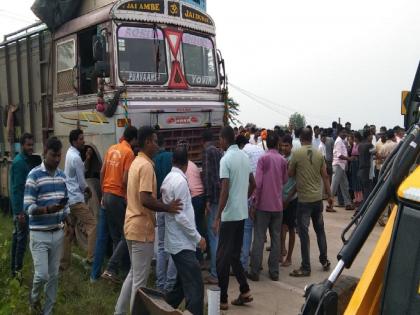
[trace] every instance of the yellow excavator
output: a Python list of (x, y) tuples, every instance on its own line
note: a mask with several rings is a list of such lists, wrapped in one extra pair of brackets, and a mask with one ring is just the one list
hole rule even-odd
[[(379, 178), (378, 182), (370, 195), (361, 207), (359, 212), (345, 229), (342, 234), (343, 246), (337, 257), (339, 261), (325, 282), (309, 285), (305, 290), (305, 303), (302, 307), (300, 315), (335, 315), (339, 314), (352, 315), (397, 315), (401, 314), (408, 315), (420, 314), (420, 128), (419, 112), (420, 96), (420, 63), (411, 90), (403, 105), (404, 120), (407, 134), (384, 163)], [(342, 279), (341, 274), (345, 268), (350, 268), (381, 215), (390, 203), (394, 205), (392, 212), (360, 279), (346, 302), (341, 301), (340, 291), (336, 288)]]

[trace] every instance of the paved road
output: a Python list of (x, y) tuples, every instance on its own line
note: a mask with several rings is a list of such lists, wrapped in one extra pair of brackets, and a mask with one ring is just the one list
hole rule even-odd
[[(304, 288), (307, 284), (321, 282), (330, 274), (327, 272), (323, 272), (321, 266), (318, 261), (319, 252), (317, 246), (315, 234), (311, 226), (310, 230), (311, 244), (311, 255), (312, 275), (308, 278), (293, 278), (288, 275), (294, 269), (298, 268), (300, 263), (300, 243), (297, 236), (293, 258), (292, 266), (288, 267), (281, 267), (280, 272), (280, 278), (278, 282), (271, 281), (268, 275), (267, 263), (268, 253), (264, 251), (264, 257), (263, 270), (260, 275), (260, 282), (254, 282), (250, 281), (250, 285), (254, 299), (252, 303), (244, 307), (239, 307), (230, 305), (228, 311), (221, 313), (232, 315), (294, 315), (298, 314), (304, 300), (302, 296)], [(336, 256), (342, 246), (340, 234), (349, 221), (353, 213), (352, 211), (346, 211), (342, 208), (337, 208), (338, 213), (324, 213), (324, 220), (326, 229), (329, 259), (334, 267), (337, 261)], [(360, 277), (378, 238), (383, 229), (377, 225), (350, 270), (345, 270), (344, 274)], [(230, 278), (229, 301), (238, 295), (238, 285), (235, 278)]]

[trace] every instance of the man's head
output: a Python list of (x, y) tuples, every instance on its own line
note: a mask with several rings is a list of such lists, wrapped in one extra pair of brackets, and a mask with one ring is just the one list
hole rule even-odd
[(360, 143), (363, 139), (363, 137), (361, 133), (357, 131), (355, 132), (354, 133), (354, 138), (356, 143)]
[(379, 134), (378, 134), (380, 138), (383, 143), (386, 141), (386, 136), (387, 128), (384, 126), (380, 127), (380, 129)]
[(54, 171), (57, 169), (59, 164), (61, 160), (62, 148), (62, 144), (60, 140), (56, 137), (52, 137), (47, 140), (44, 150), (44, 163), (47, 169)]
[(300, 140), (303, 145), (310, 145), (312, 142), (312, 130), (308, 128), (303, 128), (300, 134)]
[(278, 150), (279, 146), (279, 143), (280, 139), (277, 133), (273, 131), (268, 131), (266, 140), (267, 146), (269, 149), (273, 149)]
[(124, 139), (129, 143), (132, 148), (137, 144), (138, 131), (136, 127), (132, 126), (128, 126), (125, 130), (123, 136)]
[(332, 128), (335, 129), (337, 128), (337, 124), (339, 124), (335, 121), (333, 121), (332, 124)]
[(292, 138), (290, 135), (285, 135), (282, 139), (281, 150), (284, 156), (288, 157), (291, 153), (293, 147), (292, 142), (293, 139)]
[(82, 151), (84, 148), (85, 143), (84, 138), (83, 131), (80, 129), (74, 129), (76, 130), (72, 130), (69, 135), (69, 139), (70, 145), (77, 149), (77, 150)]
[(28, 133), (24, 133), (21, 137), (20, 139), (20, 143), (22, 152), (23, 153), (26, 155), (32, 155), (34, 150), (33, 151), (34, 142), (34, 138), (32, 134)]
[(320, 129), (320, 127), (316, 125), (317, 126), (314, 126), (313, 130), (315, 138), (318, 138), (321, 132)]
[(351, 123), (350, 122), (346, 122), (345, 125), (345, 129), (348, 129), (346, 130), (351, 131)]
[(247, 138), (243, 135), (238, 135), (235, 142), (241, 150), (244, 146), (249, 142)]
[(320, 136), (321, 142), (325, 144), (327, 136), (327, 132), (325, 131), (323, 131)]
[(257, 131), (256, 127), (254, 126), (253, 125), (250, 129), (251, 134), (255, 134)]
[(395, 134), (393, 129), (389, 129), (388, 131), (387, 129), (386, 135), (386, 139), (389, 140), (396, 142), (394, 141), (396, 141)]
[(370, 128), (372, 135), (376, 135), (376, 126), (374, 125), (370, 125)]
[(222, 128), (220, 135), (220, 144), (221, 148), (225, 151), (232, 145), (235, 143), (235, 137), (233, 129), (229, 126), (226, 126)]
[(158, 133), (157, 135), (157, 139), (158, 145), (160, 149), (165, 149), (164, 147), (165, 143), (165, 139), (163, 133)]
[(212, 133), (211, 129), (205, 129), (202, 135), (203, 142), (205, 143), (212, 142), (214, 138), (213, 137), (213, 131)]
[(177, 146), (173, 152), (173, 159), (172, 157), (173, 166), (177, 167), (183, 171), (184, 173), (187, 171), (188, 165), (188, 152), (186, 147), (182, 145), (181, 146)]
[(140, 149), (140, 151), (147, 155), (149, 158), (153, 158), (153, 156), (157, 153), (159, 148), (157, 138), (156, 130), (154, 128), (147, 126), (143, 126), (145, 127), (141, 127), (138, 131), (138, 142)]
[(347, 133), (346, 129), (341, 126), (340, 125), (337, 129), (337, 133), (340, 138), (344, 140), (346, 138), (347, 134)]
[(295, 138), (299, 139), (300, 138), (300, 134), (301, 134), (303, 128), (298, 128), (294, 130), (294, 132)]
[(400, 138), (403, 138), (405, 134), (405, 130), (399, 126), (395, 126), (393, 129), (396, 136)]
[(362, 134), (363, 140), (368, 141), (366, 142), (371, 142), (372, 140), (372, 131), (371, 133), (370, 129), (364, 129)]

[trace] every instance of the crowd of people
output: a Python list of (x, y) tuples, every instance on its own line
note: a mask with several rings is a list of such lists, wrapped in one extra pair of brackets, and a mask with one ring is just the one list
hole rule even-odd
[[(190, 160), (188, 139), (181, 139), (172, 151), (165, 150), (165, 139), (152, 127), (127, 127), (119, 143), (110, 147), (105, 154), (100, 175), (102, 195), (101, 206), (97, 219), (87, 205), (92, 192), (86, 182), (85, 171), (92, 153), (85, 152), (84, 133), (79, 129), (71, 131), (63, 171), (59, 169), (62, 153), (62, 142), (54, 136), (46, 141), (42, 164), (33, 168), (28, 161), (33, 152), (33, 136), (25, 133), (21, 138), (21, 153), (16, 156), (12, 164), (10, 184), (14, 225), (11, 266), (12, 276), (20, 279), (28, 235), (34, 270), (30, 303), (35, 314), (51, 314), (56, 300), (59, 272), (68, 269), (71, 263), (71, 247), (76, 222), (83, 224), (87, 237), (87, 255), (83, 262), (91, 268), (90, 280), (93, 284), (101, 278), (122, 285), (114, 314), (128, 314), (138, 289), (147, 285), (154, 256), (156, 263), (156, 289), (163, 293), (168, 303), (176, 309), (185, 298), (187, 309), (193, 314), (204, 314), (204, 283), (220, 287), (220, 309), (229, 309), (228, 298), (229, 275), (233, 274), (240, 285), (238, 296), (231, 300), (231, 304), (240, 306), (254, 301), (248, 280), (259, 281), (268, 229), (270, 242), (267, 274), (272, 281), (279, 281), (280, 267), (290, 266), (297, 232), (301, 247), (301, 264), (289, 274), (293, 277), (311, 276), (309, 226), (312, 219), (320, 254), (319, 261), (325, 272), (330, 268), (327, 252), (327, 239), (323, 222), (324, 200), (328, 200), (324, 211), (335, 212), (338, 206), (350, 211), (357, 210), (370, 193), (384, 161), (404, 136), (405, 131), (398, 126), (392, 129), (381, 127), (378, 134), (373, 124), (355, 132), (347, 122), (343, 127), (335, 121), (329, 129), (319, 127), (258, 129), (255, 125), (222, 128), (217, 142), (210, 128), (204, 131), (202, 137), (203, 149), (200, 169), (195, 162)], [(112, 239), (112, 255), (104, 266), (108, 239)], [(44, 306), (40, 302), (43, 289), (45, 293)], [(208, 275), (202, 276), (202, 271), (208, 269)]]

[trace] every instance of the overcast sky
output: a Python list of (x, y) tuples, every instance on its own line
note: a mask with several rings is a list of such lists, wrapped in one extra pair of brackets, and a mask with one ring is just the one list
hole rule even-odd
[[(355, 0), (351, 1), (323, 0), (296, 0), (292, 1), (276, 0), (243, 1), (207, 0), (208, 11), (215, 21), (217, 29), (217, 44), (224, 56), (230, 83), (230, 95), (238, 101), (241, 109), (240, 120), (245, 123), (252, 122), (264, 127), (271, 127), (276, 123), (286, 124), (292, 111), (298, 111), (306, 116), (308, 123), (329, 126), (332, 120), (351, 121), (356, 129), (367, 123), (392, 127), (403, 122), (400, 113), (401, 90), (410, 89), (420, 57), (420, 0)], [(0, 1), (0, 35), (10, 32), (36, 20), (29, 9), (34, 0), (15, 0), (12, 7), (8, 1)], [(237, 87), (253, 95), (251, 99), (238, 91)]]

